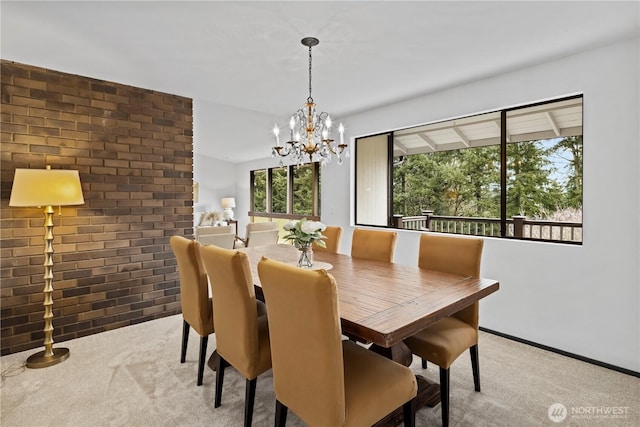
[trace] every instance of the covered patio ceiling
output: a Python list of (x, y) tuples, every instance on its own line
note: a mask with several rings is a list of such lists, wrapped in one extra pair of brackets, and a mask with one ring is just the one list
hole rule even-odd
[[(394, 156), (399, 156), (486, 146), (500, 144), (500, 111), (483, 114), (440, 122), (394, 131)], [(580, 97), (513, 110), (507, 112), (507, 143), (557, 138), (582, 135), (582, 98)]]

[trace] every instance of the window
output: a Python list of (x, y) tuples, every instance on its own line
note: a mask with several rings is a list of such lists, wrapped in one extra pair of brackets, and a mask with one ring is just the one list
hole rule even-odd
[[(356, 139), (356, 224), (377, 225), (452, 233), (576, 243), (582, 243), (582, 95), (568, 98), (398, 130), (384, 135), (389, 144), (384, 145), (379, 135)], [(384, 179), (384, 171), (390, 167), (391, 180)], [(385, 205), (385, 200), (392, 200), (390, 206)]]
[(266, 185), (267, 179), (267, 175), (266, 170), (257, 170), (251, 172), (251, 182), (252, 196), (251, 211), (266, 212), (267, 200), (267, 189)]
[(276, 213), (287, 214), (288, 199), (287, 201), (288, 193), (288, 181), (287, 177), (288, 169), (284, 167), (269, 169), (270, 180), (271, 188), (272, 200), (270, 212)]
[(320, 172), (319, 163), (315, 162), (307, 164), (256, 170), (250, 172), (251, 194), (251, 201), (252, 211), (248, 214), (253, 217), (271, 218), (298, 219), (305, 217), (318, 220), (320, 216)]
[(314, 215), (314, 212), (320, 211), (315, 207), (316, 199), (313, 194), (317, 191), (314, 180), (315, 173), (312, 164), (303, 164), (305, 165), (293, 166), (293, 214), (306, 215)]

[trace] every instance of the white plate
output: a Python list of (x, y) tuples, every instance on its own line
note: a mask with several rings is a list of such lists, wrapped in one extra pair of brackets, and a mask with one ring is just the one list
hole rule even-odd
[[(322, 269), (327, 270), (327, 271), (332, 269), (333, 265), (329, 263), (316, 261), (317, 262), (313, 262), (313, 266), (309, 269), (314, 270), (318, 270)], [(289, 261), (291, 262), (287, 262), (287, 264), (297, 266), (297, 261)]]

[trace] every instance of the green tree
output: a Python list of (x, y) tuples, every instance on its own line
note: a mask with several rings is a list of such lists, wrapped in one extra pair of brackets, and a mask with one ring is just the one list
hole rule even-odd
[(272, 184), (271, 188), (272, 192), (272, 212), (277, 213), (287, 213), (287, 168), (284, 167), (272, 169)]
[(294, 167), (293, 188), (293, 200), (294, 204), (293, 209), (293, 213), (298, 214), (309, 215), (313, 215), (313, 167), (309, 164), (304, 165), (299, 165)]
[(421, 215), (421, 211), (425, 209), (436, 210), (439, 206), (439, 193), (443, 192), (444, 184), (441, 182), (437, 160), (433, 158), (432, 154), (420, 154), (409, 156), (405, 156), (400, 164), (400, 158), (396, 167), (394, 167), (394, 213), (399, 213), (408, 216)]
[(407, 156), (394, 167), (394, 212), (408, 216), (421, 215), (421, 211), (427, 209), (432, 210), (436, 215), (469, 216), (497, 216), (499, 211), (499, 198), (498, 183), (499, 171), (496, 165), (499, 158), (499, 145), (472, 149), (445, 151)]
[(532, 218), (539, 218), (544, 217), (546, 213), (555, 211), (562, 201), (563, 193), (561, 186), (550, 177), (553, 168), (549, 156), (549, 151), (538, 141), (526, 141), (524, 142), (507, 144), (507, 217), (522, 215)]
[(551, 150), (553, 154), (560, 157), (566, 164), (567, 179), (565, 185), (565, 201), (564, 206), (582, 210), (583, 189), (583, 137), (580, 135), (564, 138), (555, 144)]
[(253, 203), (252, 210), (258, 212), (266, 212), (266, 170), (254, 170), (253, 173)]
[[(393, 173), (394, 188), (393, 197), (394, 214), (406, 216), (418, 216), (426, 209), (432, 210), (435, 215), (446, 216), (481, 217), (498, 218), (500, 214), (500, 145), (420, 154), (396, 158)], [(582, 195), (582, 136), (564, 138), (552, 145), (553, 140), (527, 141), (507, 144), (507, 217), (522, 215), (532, 218), (547, 218), (560, 209), (568, 207), (581, 209)], [(559, 179), (558, 162), (553, 160), (554, 154), (565, 157), (566, 179)]]
[(499, 163), (500, 157), (500, 148), (497, 144), (489, 146), (472, 149), (461, 150), (460, 154), (461, 156), (462, 172), (467, 178), (467, 185), (468, 189), (465, 193), (465, 202), (462, 208), (461, 215), (473, 217), (499, 217), (500, 213), (500, 193), (499, 189), (500, 175)]

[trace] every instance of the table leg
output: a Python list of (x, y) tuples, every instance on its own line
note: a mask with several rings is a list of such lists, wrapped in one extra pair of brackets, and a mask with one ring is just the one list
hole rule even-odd
[[(440, 401), (440, 389), (439, 384), (432, 383), (422, 376), (416, 374), (416, 378), (418, 389), (416, 398), (416, 411), (423, 406), (435, 407)], [(408, 347), (402, 342), (391, 347), (387, 348), (372, 344), (369, 349), (397, 362), (405, 366), (410, 366), (412, 361), (412, 354)], [(402, 406), (375, 424), (375, 427), (392, 426), (396, 426), (402, 422), (403, 418), (403, 413)]]

